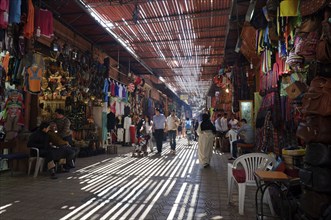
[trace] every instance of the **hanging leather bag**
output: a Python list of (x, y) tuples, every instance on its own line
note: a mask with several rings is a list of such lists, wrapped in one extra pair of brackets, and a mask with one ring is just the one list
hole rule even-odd
[(315, 77), (312, 81), (310, 86), (308, 92), (304, 94), (302, 102), (302, 110), (305, 115), (318, 114), (316, 115), (327, 116), (331, 116), (331, 78), (319, 77)]
[[(310, 142), (318, 143), (331, 144), (331, 133), (330, 135), (331, 127), (331, 117), (324, 117), (316, 115), (312, 115), (314, 116), (307, 116), (305, 122), (301, 122), (298, 127), (297, 129), (296, 136), (298, 137), (307, 143), (312, 143)], [(330, 160), (331, 162), (331, 158), (330, 156)]]
[(316, 58), (319, 62), (327, 64), (327, 63), (331, 63), (331, 43), (330, 43), (325, 35), (324, 34), (318, 43), (316, 49)]
[(299, 175), (301, 183), (309, 189), (313, 190), (317, 192), (326, 193), (331, 193), (331, 186), (330, 188), (331, 182), (331, 177), (330, 172), (331, 174), (331, 169), (326, 167), (322, 167), (305, 165), (305, 168), (299, 170)]
[(327, 63), (325, 64), (331, 63), (331, 25), (326, 18), (323, 22), (322, 20), (322, 28), (323, 32), (321, 37), (317, 45), (316, 50), (316, 60), (322, 63)]
[(320, 35), (317, 33), (319, 32), (312, 31), (314, 32), (310, 32), (307, 34), (303, 34), (305, 33), (300, 34), (298, 42), (296, 46), (295, 47), (295, 52), (296, 54), (305, 58), (305, 60), (314, 60), (316, 57), (316, 48), (319, 41)]
[(306, 153), (304, 158), (304, 162), (312, 166), (320, 166), (327, 167), (331, 168), (331, 144), (313, 143), (312, 143), (308, 145), (306, 149)]

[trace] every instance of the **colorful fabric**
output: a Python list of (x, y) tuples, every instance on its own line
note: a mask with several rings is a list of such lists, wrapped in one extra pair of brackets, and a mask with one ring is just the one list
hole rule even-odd
[(54, 35), (53, 30), (53, 16), (52, 12), (49, 11), (44, 9), (35, 9), (35, 20), (34, 22), (36, 27), (40, 27), (41, 35), (42, 35), (49, 38), (53, 36)]
[(12, 0), (10, 1), (9, 12), (9, 23), (11, 24), (16, 23), (16, 24), (20, 23), (21, 15), (21, 0)]
[(23, 30), (24, 36), (25, 38), (30, 39), (34, 34), (34, 7), (32, 1), (33, 0), (28, 0), (28, 12), (27, 21), (25, 25), (24, 26), (24, 32)]
[(34, 93), (39, 93), (41, 90), (42, 81), (43, 69), (38, 67), (39, 66), (33, 66), (26, 69), (26, 87), (29, 92)]

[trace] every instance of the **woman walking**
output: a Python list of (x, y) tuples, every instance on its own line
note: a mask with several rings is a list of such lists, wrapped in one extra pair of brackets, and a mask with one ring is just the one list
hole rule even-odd
[(153, 152), (153, 148), (152, 135), (152, 128), (153, 122), (147, 114), (145, 117), (145, 120), (143, 125), (141, 129), (142, 133), (144, 130), (145, 135), (149, 136), (148, 145), (148, 146), (150, 150), (150, 152)]
[(205, 113), (202, 116), (202, 121), (199, 125), (198, 130), (197, 128), (197, 133), (199, 137), (198, 144), (198, 153), (199, 163), (205, 168), (209, 167), (212, 155), (213, 148), (213, 144), (215, 136), (216, 131), (215, 127), (210, 120), (209, 115)]

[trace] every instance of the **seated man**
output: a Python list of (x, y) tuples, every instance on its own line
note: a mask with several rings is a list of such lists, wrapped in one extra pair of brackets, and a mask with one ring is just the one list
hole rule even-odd
[(73, 145), (72, 134), (72, 132), (70, 128), (71, 124), (70, 120), (64, 115), (64, 110), (62, 109), (56, 109), (55, 112), (55, 117), (56, 117), (54, 121), (56, 123), (57, 127), (58, 134), (65, 140), (69, 142), (70, 145)]
[(60, 148), (63, 148), (64, 150), (69, 152), (69, 154), (74, 154), (73, 160), (71, 164), (67, 163), (66, 165), (68, 169), (73, 168), (77, 157), (79, 153), (79, 148), (73, 147), (70, 145), (68, 141), (62, 139), (60, 135), (57, 133), (57, 129), (56, 124), (57, 123), (51, 122), (49, 131), (46, 133), (49, 135), (50, 141), (52, 144), (53, 145)]
[(241, 125), (241, 126), (237, 133), (238, 133), (238, 136), (240, 139), (233, 141), (232, 146), (233, 147), (232, 152), (232, 157), (228, 159), (230, 160), (233, 160), (237, 158), (237, 144), (240, 143), (253, 144), (255, 143), (254, 132), (253, 127), (248, 124), (246, 119), (241, 119), (240, 123)]
[[(51, 145), (48, 134), (47, 133), (49, 130), (49, 123), (47, 122), (42, 122), (37, 130), (30, 135), (27, 145), (29, 147), (35, 147), (39, 149), (39, 153), (40, 157), (44, 157), (47, 164), (48, 169), (51, 174), (51, 178), (54, 179), (58, 179), (55, 175), (55, 166), (54, 161), (60, 160), (62, 158), (66, 158), (67, 161), (72, 161), (74, 155), (72, 152), (62, 149), (58, 148), (55, 146)], [(31, 153), (33, 157), (35, 152), (33, 150)]]

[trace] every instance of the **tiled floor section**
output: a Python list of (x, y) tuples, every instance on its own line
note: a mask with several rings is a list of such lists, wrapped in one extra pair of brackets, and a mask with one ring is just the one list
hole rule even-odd
[(35, 178), (22, 173), (14, 173), (13, 177), (7, 172), (0, 175), (0, 219), (7, 220), (15, 219), (20, 220), (59, 219), (63, 220), (72, 219), (155, 219), (159, 220), (168, 219), (228, 219), (232, 220), (239, 219), (255, 219), (254, 188), (249, 189), (246, 194), (245, 209), (245, 215), (241, 217), (238, 213), (237, 193), (234, 197), (233, 203), (229, 205), (227, 201), (227, 172), (228, 154), (214, 153), (210, 168), (201, 168), (198, 163), (196, 142), (191, 146), (185, 145), (187, 141), (181, 140), (177, 145), (177, 156), (169, 155), (169, 144), (164, 143), (164, 151), (161, 157), (151, 155), (141, 158), (131, 158), (131, 147), (119, 147), (119, 155), (102, 155), (78, 159), (77, 166), (71, 173), (59, 174), (59, 179), (52, 181), (46, 173)]

